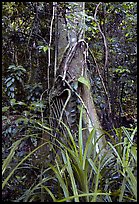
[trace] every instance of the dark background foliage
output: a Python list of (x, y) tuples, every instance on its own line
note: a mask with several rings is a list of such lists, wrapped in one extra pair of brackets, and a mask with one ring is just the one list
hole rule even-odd
[[(48, 78), (47, 74), (48, 64), (48, 49), (50, 30), (50, 26), (52, 15), (52, 2), (2, 2), (2, 112), (3, 116), (2, 121), (2, 142), (3, 159), (9, 154), (9, 148), (16, 139), (22, 137), (23, 134), (35, 134), (40, 135), (39, 131), (35, 129), (36, 121), (39, 121), (41, 117), (41, 110), (45, 110), (44, 118), (48, 123), (48, 118), (49, 110), (47, 110), (48, 96), (46, 93), (44, 100), (40, 101), (40, 97), (43, 92), (48, 89), (47, 84)], [(105, 61), (105, 52), (103, 38), (99, 31), (96, 23), (93, 19), (97, 3), (93, 2), (86, 2), (86, 34), (85, 38), (88, 43), (91, 52), (92, 52), (99, 67), (100, 72), (107, 90), (110, 101), (112, 112), (109, 112), (108, 103), (108, 99), (102, 85), (101, 79), (96, 68), (93, 57), (89, 54), (89, 73), (94, 101), (96, 105), (100, 120), (105, 130), (110, 130), (114, 127), (134, 127), (137, 120), (137, 3), (133, 2), (116, 2), (104, 3), (99, 7), (97, 15), (97, 20), (106, 38), (108, 50), (108, 62), (107, 67), (103, 69)], [(17, 180), (12, 179), (9, 187), (3, 193), (3, 200), (14, 199), (30, 185), (31, 179), (27, 183), (21, 179), (25, 173), (24, 170), (18, 178), (17, 174)], [(17, 156), (21, 157), (32, 149), (37, 140), (29, 140), (23, 144), (17, 152)], [(51, 58), (50, 77), (51, 87), (53, 83), (54, 53), (54, 36), (55, 32), (54, 28), (51, 47), (52, 53)], [(33, 173), (28, 171), (28, 176)]]

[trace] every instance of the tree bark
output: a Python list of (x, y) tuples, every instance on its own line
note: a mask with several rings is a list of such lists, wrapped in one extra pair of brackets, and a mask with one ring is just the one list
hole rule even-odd
[[(84, 2), (68, 2), (68, 9), (69, 10), (65, 9), (64, 14), (60, 13), (57, 18), (56, 27), (57, 28), (56, 32), (58, 37), (56, 41), (57, 56), (58, 60), (57, 59), (59, 70), (58, 74), (62, 76), (64, 80), (68, 81), (68, 82), (72, 87), (77, 85), (77, 92), (85, 106), (86, 112), (83, 117), (84, 124), (85, 124), (89, 133), (94, 127), (96, 130), (96, 139), (102, 135), (101, 126), (97, 115), (96, 110), (91, 92), (86, 85), (82, 84), (81, 83), (79, 88), (78, 78), (82, 76), (88, 79), (87, 72), (86, 56), (87, 54), (87, 44), (84, 40), (85, 15), (84, 14)], [(99, 152), (99, 151), (106, 142), (104, 135), (98, 142), (95, 149)], [(84, 143), (86, 140), (88, 135), (85, 133), (83, 137)], [(69, 101), (66, 108), (70, 107), (70, 101)], [(102, 156), (105, 151), (105, 148), (102, 152)], [(72, 19), (70, 17), (72, 12)], [(72, 81), (72, 83), (69, 82)]]

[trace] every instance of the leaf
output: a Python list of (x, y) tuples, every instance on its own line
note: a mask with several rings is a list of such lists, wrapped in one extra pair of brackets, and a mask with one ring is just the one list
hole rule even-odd
[(68, 133), (68, 135), (72, 143), (75, 154), (75, 155), (78, 159), (78, 152), (75, 141), (74, 142), (74, 138), (73, 135), (72, 135), (70, 130), (68, 126), (64, 123), (61, 121), (59, 122), (63, 124), (62, 125), (66, 128), (66, 130)]
[(92, 151), (92, 147), (93, 145), (92, 140), (94, 137), (96, 133), (95, 129), (93, 128), (90, 133), (86, 143), (84, 154), (83, 159), (83, 171), (85, 168), (86, 158), (90, 158)]
[(20, 143), (21, 141), (22, 140), (17, 140), (14, 144), (13, 142), (12, 148), (9, 155), (8, 156), (4, 161), (2, 167), (2, 175), (3, 175), (8, 166), (12, 159), (15, 153), (15, 151)]
[(6, 83), (13, 78), (11, 76), (9, 77), (5, 80), (5, 84)]
[(18, 118), (15, 122), (17, 126), (18, 125), (23, 124), (21, 125), (25, 124), (28, 124), (29, 119), (27, 118), (26, 118), (20, 117), (22, 118)]
[[(74, 173), (73, 175), (72, 165), (68, 154), (66, 150), (65, 154), (66, 152), (66, 159), (65, 163), (67, 164), (67, 170), (69, 174), (71, 182), (73, 193), (75, 196), (78, 195), (77, 186), (75, 180)], [(75, 202), (79, 202), (79, 198), (77, 198), (79, 197), (75, 198)], [(64, 156), (63, 153), (62, 155)]]
[(87, 86), (89, 90), (90, 88), (90, 83), (89, 79), (86, 79), (86, 78), (82, 76), (78, 78), (78, 81), (83, 84)]
[(18, 69), (18, 73), (16, 75), (17, 80), (20, 80), (20, 78), (23, 73), (19, 70)]
[(56, 201), (56, 199), (54, 195), (49, 189), (47, 186), (43, 185), (42, 184), (42, 189), (43, 187), (46, 191), (47, 192), (48, 192), (51, 197), (55, 203)]
[(32, 102), (31, 105), (31, 107), (35, 107), (38, 108), (36, 107), (43, 108), (44, 106), (44, 104), (40, 102)]
[(91, 166), (94, 173), (97, 174), (98, 172), (98, 170), (95, 164), (91, 158), (89, 158), (88, 161)]
[(18, 66), (17, 69), (25, 73), (26, 73), (26, 69), (24, 68), (22, 67), (24, 66)]
[(112, 145), (109, 141), (108, 143), (112, 149), (119, 160), (122, 165), (123, 163), (120, 156), (117, 151), (114, 145)]
[(15, 99), (11, 99), (10, 102), (11, 106), (15, 105), (16, 101)]
[(14, 65), (10, 65), (8, 68), (8, 70), (14, 69), (16, 66)]
[(79, 135), (79, 140), (78, 138), (79, 142), (79, 156), (80, 158), (79, 159), (81, 160), (81, 164), (83, 160), (83, 140), (82, 136), (83, 138), (82, 131), (82, 121), (83, 109), (83, 105), (80, 112), (79, 125), (79, 131), (78, 129)]
[(53, 170), (59, 182), (64, 193), (65, 198), (68, 198), (69, 196), (69, 192), (67, 187), (64, 181), (64, 180), (57, 169), (52, 165), (50, 164), (51, 169)]
[[(20, 77), (21, 77), (19, 72), (17, 76), (16, 74), (16, 79), (19, 81), (21, 82), (22, 80)], [(21, 80), (21, 81), (20, 81), (20, 80)]]
[(121, 188), (121, 190), (119, 196), (119, 202), (122, 202), (125, 190), (126, 182), (126, 180), (124, 176), (122, 183)]
[(137, 162), (137, 147), (132, 146), (131, 149), (131, 153), (136, 162)]
[(15, 87), (14, 89), (14, 87), (10, 87), (10, 91), (14, 92)]
[[(30, 158), (30, 155), (34, 154), (35, 150), (36, 151), (47, 143), (49, 142), (45, 142), (39, 146), (31, 151), (31, 152), (18, 163), (15, 168), (11, 170), (7, 177), (5, 179), (2, 184), (2, 189), (4, 188), (10, 178), (13, 174), (24, 161), (28, 159), (29, 156)], [(28, 136), (27, 136), (25, 137), (24, 137), (17, 141), (12, 145), (12, 148), (10, 153), (6, 159), (4, 160), (2, 168), (2, 173), (4, 173), (7, 167), (14, 155), (16, 149), (20, 143), (20, 142), (26, 138), (28, 138)]]
[(133, 173), (132, 174), (132, 169), (129, 167), (127, 167), (126, 170), (128, 175), (127, 178), (129, 185), (130, 183), (130, 188), (131, 188), (133, 193), (134, 193), (135, 198), (137, 199), (137, 180)]
[(25, 106), (27, 106), (24, 102), (20, 101), (15, 104), (17, 104)]
[(43, 46), (43, 50), (45, 53), (48, 49), (48, 46)]
[(11, 97), (14, 98), (15, 94), (14, 93), (10, 93)]
[(37, 122), (38, 125), (47, 130), (50, 130), (51, 132), (52, 129), (48, 127), (41, 124), (42, 123)]
[(5, 85), (8, 87), (10, 87), (13, 83), (13, 81), (11, 80)]
[(100, 160), (99, 162), (97, 172), (96, 178), (95, 181), (95, 188), (94, 193), (96, 193), (91, 201), (92, 202), (97, 202), (97, 194), (99, 186), (99, 181), (101, 177), (100, 170)]
[(7, 120), (7, 116), (2, 116), (2, 120)]
[(129, 35), (129, 33), (126, 33), (125, 36), (128, 37)]
[(4, 112), (8, 111), (10, 107), (9, 106), (5, 106), (3, 107), (2, 108), (2, 112)]
[(130, 134), (124, 126), (121, 127), (126, 136), (132, 145), (133, 145), (133, 143), (131, 139), (131, 135)]

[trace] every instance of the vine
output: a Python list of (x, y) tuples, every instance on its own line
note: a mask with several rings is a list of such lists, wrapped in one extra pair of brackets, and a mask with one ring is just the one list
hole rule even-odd
[(50, 27), (50, 36), (48, 48), (48, 67), (47, 71), (48, 83), (48, 90), (50, 87), (50, 75), (49, 77), (50, 73), (51, 59), (51, 46), (52, 38), (53, 24), (55, 16), (55, 7), (53, 2), (53, 10), (51, 22)]
[[(103, 3), (101, 1), (97, 6), (95, 10), (94, 19), (102, 36), (103, 38), (105, 50), (105, 61), (103, 69), (105, 70), (108, 62), (108, 50), (106, 38), (103, 32), (102, 31), (100, 26), (98, 22), (96, 17), (98, 10), (99, 6)], [(89, 50), (91, 54), (92, 55), (96, 65), (97, 70), (103, 86), (106, 96), (107, 96), (109, 109), (110, 115), (112, 111), (111, 110), (110, 98), (109, 97), (108, 92), (106, 88), (105, 84), (100, 72), (98, 65), (94, 56), (90, 50)]]

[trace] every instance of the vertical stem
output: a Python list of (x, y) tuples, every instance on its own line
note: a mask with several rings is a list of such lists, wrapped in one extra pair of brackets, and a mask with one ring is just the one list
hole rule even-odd
[[(94, 18), (95, 21), (101, 34), (103, 38), (104, 45), (105, 49), (105, 59), (104, 68), (103, 66), (104, 72), (106, 70), (108, 61), (108, 48), (106, 38), (104, 34), (101, 29), (100, 25), (97, 20), (96, 16), (98, 11), (98, 7), (101, 6), (99, 5), (103, 3), (101, 1), (97, 6), (95, 11)], [(109, 111), (110, 115), (112, 111), (111, 110), (111, 104), (109, 98), (109, 94), (107, 97), (108, 101)], [(108, 93), (108, 89), (106, 92)], [(106, 89), (106, 86), (105, 87)]]
[(55, 54), (54, 69), (54, 82), (56, 79), (57, 66), (58, 58), (58, 17), (57, 6), (57, 2), (53, 2), (55, 9), (55, 14), (54, 12), (55, 18)]
[(55, 11), (54, 2), (53, 4), (53, 10), (51, 22), (50, 27), (50, 36), (48, 50), (48, 68), (47, 72), (48, 82), (48, 90), (50, 87), (50, 73), (51, 59), (51, 49), (52, 35), (52, 31), (53, 27), (54, 15)]

